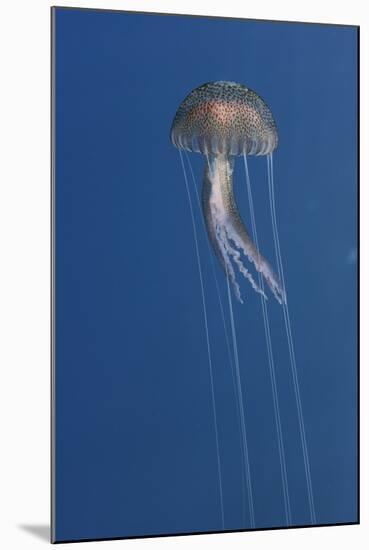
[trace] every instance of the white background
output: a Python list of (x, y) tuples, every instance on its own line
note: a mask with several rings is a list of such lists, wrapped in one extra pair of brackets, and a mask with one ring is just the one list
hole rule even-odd
[[(49, 120), (49, 36), (50, 2), (42, 0), (16, 0), (2, 3), (0, 16), (0, 340), (0, 546), (7, 550), (46, 547), (49, 519), (49, 249), (50, 243)], [(57, 5), (67, 5), (180, 13), (238, 16), (242, 17), (361, 24), (361, 242), (361, 300), (362, 304), (361, 327), (362, 338), (361, 379), (362, 468), (361, 473), (361, 526), (352, 526), (236, 534), (181, 537), (127, 541), (88, 543), (91, 548), (157, 549), (162, 548), (204, 548), (255, 549), (280, 548), (288, 549), (353, 548), (360, 550), (369, 547), (368, 438), (368, 308), (368, 291), (366, 285), (369, 275), (366, 239), (369, 235), (368, 206), (368, 77), (369, 69), (368, 42), (369, 19), (365, 9), (366, 1), (266, 0), (250, 2), (246, 0), (90, 1), (65, 2), (60, 0)]]

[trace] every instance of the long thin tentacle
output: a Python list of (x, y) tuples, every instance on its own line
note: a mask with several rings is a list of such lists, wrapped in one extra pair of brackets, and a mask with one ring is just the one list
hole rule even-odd
[(255, 528), (255, 519), (253, 495), (251, 477), (249, 456), (248, 447), (243, 400), (239, 363), (237, 339), (236, 334), (233, 310), (232, 301), (230, 290), (229, 277), (227, 272), (227, 292), (230, 315), (232, 336), (233, 340), (233, 346), (235, 361), (235, 369), (239, 404), (241, 419), (242, 437), (244, 450), (245, 466), (245, 472), (247, 484), (249, 506), (250, 522), (251, 528)]
[(301, 441), (307, 486), (310, 515), (312, 525), (316, 523), (316, 516), (313, 492), (310, 468), (310, 464), (306, 437), (303, 413), (295, 355), (287, 296), (283, 267), (278, 229), (276, 215), (274, 189), (273, 166), (273, 158), (271, 153), (267, 158), (269, 198), (274, 240), (279, 276), (283, 286), (285, 297), (283, 305), (283, 311), (290, 358), (290, 362), (296, 403), (298, 415), (299, 428)]
[[(255, 290), (260, 291), (252, 276), (242, 264), (239, 253), (232, 245), (228, 232), (232, 230), (227, 221), (233, 217), (229, 202), (232, 198), (232, 161), (225, 156), (211, 156), (205, 168), (205, 174), (203, 184), (202, 202), (204, 217), (209, 238), (215, 252), (226, 274), (228, 287), (231, 283), (239, 301), (242, 302), (232, 263), (232, 259), (239, 268), (242, 274), (248, 279)], [(234, 357), (236, 386), (240, 415), (243, 451), (245, 471), (249, 505), (250, 523), (252, 528), (255, 524), (253, 499), (249, 459), (244, 407), (238, 356), (238, 350), (232, 303), (229, 291), (228, 297)], [(247, 235), (248, 242), (253, 246)], [(231, 238), (235, 237), (232, 232)]]
[(222, 482), (221, 463), (220, 456), (217, 417), (215, 397), (214, 386), (214, 380), (211, 349), (208, 325), (208, 320), (205, 296), (203, 277), (199, 251), (197, 231), (187, 176), (181, 150), (179, 150), (184, 177), (190, 212), (192, 224), (195, 248), (200, 282), (205, 331), (209, 370), (211, 396), (214, 424), (215, 438), (217, 461), (218, 475), (220, 506), (222, 529), (225, 527), (224, 518), (224, 507)]
[[(263, 296), (261, 296), (261, 303), (263, 315), (264, 327), (267, 346), (268, 362), (272, 389), (274, 412), (277, 434), (281, 473), (286, 521), (287, 525), (291, 525), (291, 512), (289, 492), (285, 453), (281, 420), (280, 414), (279, 401), (276, 379), (274, 357), (271, 338), (269, 318), (267, 304)], [(252, 231), (253, 237), (257, 250), (259, 249), (254, 207), (250, 180), (246, 155), (243, 155), (247, 189), (251, 217)], [(264, 286), (263, 280), (260, 273), (258, 273), (259, 283), (263, 290)]]
[[(213, 277), (216, 289), (222, 322), (226, 345), (232, 378), (234, 395), (237, 409), (240, 435), (240, 445), (243, 467), (241, 468), (242, 482), (242, 492), (243, 512), (244, 522), (245, 520), (246, 509), (245, 501), (246, 497), (245, 490), (246, 478), (245, 480), (246, 462), (244, 454), (244, 447), (242, 437), (242, 418), (241, 411), (239, 406), (236, 381), (235, 367), (233, 363), (230, 343), (228, 333), (223, 305), (213, 257), (211, 249), (210, 241), (206, 238), (209, 257), (211, 265)], [(186, 151), (185, 152), (186, 159), (190, 170), (193, 185), (199, 210), (201, 214), (201, 203), (191, 162)], [(207, 232), (204, 217), (201, 215), (202, 222), (205, 235), (207, 237)], [(238, 352), (236, 349), (236, 355), (238, 358)]]

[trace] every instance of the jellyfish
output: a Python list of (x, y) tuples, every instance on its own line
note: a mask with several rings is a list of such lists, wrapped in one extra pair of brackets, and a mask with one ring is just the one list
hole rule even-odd
[[(233, 351), (233, 377), (240, 424), (240, 435), (251, 528), (255, 527), (252, 484), (245, 418), (244, 398), (241, 383), (236, 330), (230, 287), (239, 303), (243, 303), (240, 286), (236, 276), (237, 271), (249, 283), (254, 291), (260, 295), (273, 400), (283, 491), (286, 525), (292, 525), (288, 480), (276, 377), (275, 363), (267, 305), (266, 286), (282, 308), (286, 332), (304, 463), (311, 523), (316, 523), (310, 468), (295, 356), (276, 218), (273, 173), (273, 152), (278, 146), (278, 133), (272, 113), (265, 101), (253, 90), (237, 82), (219, 81), (204, 84), (190, 92), (180, 105), (174, 117), (170, 133), (172, 144), (179, 150), (190, 205), (200, 279), (208, 352), (218, 465), (219, 487), (223, 529), (224, 525), (224, 507), (222, 493), (222, 481), (212, 365), (212, 355), (209, 336), (203, 278), (194, 215), (182, 151), (186, 156), (194, 183), (195, 179), (187, 152), (197, 152), (205, 156), (205, 170), (203, 180), (201, 205), (204, 224), (210, 245), (226, 276), (229, 313)], [(260, 252), (259, 247), (247, 159), (248, 155), (267, 156), (269, 200), (278, 276)], [(251, 221), (252, 239), (239, 213), (233, 190), (233, 176), (235, 160), (239, 156), (243, 157)], [(219, 290), (217, 285), (218, 296), (221, 303)], [(250, 269), (256, 272), (256, 277)], [(223, 309), (220, 302), (223, 319)]]
[(215, 82), (205, 84), (191, 92), (181, 104), (175, 116), (171, 131), (171, 141), (177, 148), (192, 152), (199, 152), (206, 156), (205, 171), (203, 182), (202, 201), (203, 212), (210, 242), (224, 270), (228, 274), (238, 300), (242, 303), (241, 292), (235, 276), (234, 264), (256, 292), (264, 293), (245, 264), (245, 258), (261, 273), (273, 294), (280, 304), (285, 300), (284, 292), (280, 282), (267, 260), (258, 251), (247, 230), (238, 211), (233, 190), (233, 174), (235, 157), (241, 155), (268, 155), (276, 148), (278, 141), (277, 130), (270, 110), (265, 103), (256, 93), (242, 85), (231, 82)]

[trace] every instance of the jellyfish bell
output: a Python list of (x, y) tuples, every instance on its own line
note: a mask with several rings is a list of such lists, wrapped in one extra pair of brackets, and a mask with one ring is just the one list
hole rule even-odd
[(240, 84), (229, 82), (219, 81), (205, 84), (195, 89), (187, 96), (178, 109), (173, 122), (171, 132), (172, 143), (178, 148), (193, 152), (199, 152), (203, 154), (225, 154), (235, 156), (246, 154), (263, 155), (271, 153), (278, 145), (278, 136), (276, 126), (271, 111), (263, 100), (253, 91)]
[(233, 173), (235, 157), (242, 155), (270, 155), (278, 145), (278, 133), (271, 111), (263, 99), (244, 85), (232, 82), (219, 81), (207, 83), (193, 90), (180, 105), (174, 118), (171, 130), (171, 141), (180, 151), (197, 152), (206, 155), (205, 171), (202, 194), (202, 206), (208, 234), (212, 246), (232, 285), (238, 300), (242, 302), (241, 294), (235, 273), (234, 264), (255, 290), (264, 295), (264, 291), (255, 281), (244, 262), (245, 257), (264, 278), (276, 299), (282, 304), (286, 298), (281, 284), (268, 262), (260, 253), (250, 237), (238, 211), (233, 190)]

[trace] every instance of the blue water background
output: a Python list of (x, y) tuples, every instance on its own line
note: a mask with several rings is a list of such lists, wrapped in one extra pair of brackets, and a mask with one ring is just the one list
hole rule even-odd
[[(114, 537), (220, 530), (219, 493), (207, 353), (199, 281), (189, 210), (178, 152), (170, 145), (169, 132), (175, 110), (188, 92), (206, 81), (237, 80), (257, 91), (270, 106), (278, 127), (280, 143), (274, 157), (277, 212), (306, 429), (317, 518), (320, 524), (357, 521), (357, 307), (356, 302), (357, 254), (356, 215), (357, 193), (357, 95), (356, 78), (357, 30), (352, 27), (264, 22), (56, 9), (56, 540)], [(260, 300), (245, 280), (240, 283), (245, 305), (234, 304), (257, 528), (285, 525), (282, 490), (273, 407)], [(248, 528), (242, 516), (242, 468), (236, 404), (220, 314), (204, 234), (200, 234), (200, 252), (203, 264), (218, 417), (226, 529)], [(310, 522), (304, 469), (282, 311), (271, 295), (268, 302), (294, 526)], [(261, 252), (276, 266), (268, 201), (266, 158), (251, 158), (249, 163)], [(242, 162), (238, 160), (235, 171), (235, 190), (241, 214), (251, 228)], [(200, 190), (204, 161), (200, 154), (190, 155)], [(217, 274), (226, 308), (225, 277), (217, 265)], [(200, 214), (196, 211), (198, 229), (202, 230)]]

